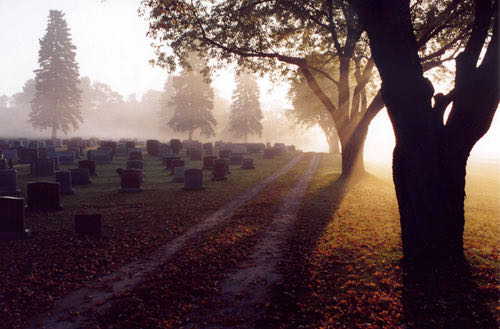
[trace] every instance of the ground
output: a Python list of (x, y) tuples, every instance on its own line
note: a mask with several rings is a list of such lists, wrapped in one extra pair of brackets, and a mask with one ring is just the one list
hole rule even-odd
[[(36, 233), (31, 239), (0, 244), (0, 317), (6, 328), (42, 327), (57, 303), (87, 286), (109, 292), (110, 300), (88, 297), (90, 307), (83, 312), (68, 310), (58, 316), (70, 323), (84, 317), (86, 328), (307, 328), (362, 328), (447, 327), (450, 323), (479, 328), (497, 327), (500, 319), (498, 274), (500, 225), (499, 220), (499, 176), (497, 167), (485, 164), (468, 167), (465, 244), (470, 276), (454, 280), (450, 273), (440, 273), (431, 280), (413, 278), (402, 268), (399, 221), (394, 189), (386, 170), (368, 166), (373, 174), (348, 182), (340, 178), (340, 160), (338, 156), (322, 155), (317, 169), (307, 178), (306, 174), (317, 156), (289, 152), (270, 161), (256, 155), (256, 171), (244, 171), (233, 165), (229, 181), (211, 182), (207, 170), (204, 177), (205, 189), (201, 191), (184, 191), (181, 184), (172, 182), (157, 158), (146, 156), (144, 193), (118, 194), (119, 178), (113, 171), (124, 164), (126, 158), (117, 158), (112, 164), (98, 167), (98, 174), (90, 185), (77, 187), (74, 195), (62, 197), (62, 212), (27, 214), (26, 225)], [(133, 286), (118, 291), (117, 285), (99, 279), (106, 275), (112, 275), (132, 262), (148, 264), (156, 258), (158, 248), (171, 247), (176, 240), (183, 242), (162, 261), (143, 273)], [(300, 157), (291, 168), (265, 186), (231, 213), (218, 217), (211, 227), (202, 224), (220, 208), (290, 162), (296, 156)], [(73, 231), (73, 214), (100, 212), (104, 219), (104, 231), (101, 237), (78, 236)], [(228, 283), (240, 273), (255, 272), (263, 271), (246, 289), (237, 293)], [(270, 239), (274, 241), (262, 251), (272, 256), (267, 267), (259, 267), (266, 257), (255, 258), (256, 252)], [(28, 176), (28, 166), (19, 166), (20, 186), (34, 179)], [(303, 192), (292, 202), (288, 196), (302, 182), (306, 182)], [(284, 216), (284, 203), (297, 207), (296, 216)], [(277, 219), (289, 224), (277, 235)], [(202, 162), (192, 162), (191, 166), (200, 167)]]

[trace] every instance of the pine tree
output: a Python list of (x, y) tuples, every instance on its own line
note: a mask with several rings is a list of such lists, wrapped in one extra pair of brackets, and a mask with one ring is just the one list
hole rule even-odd
[(257, 135), (261, 136), (263, 128), (261, 122), (260, 122), (263, 118), (260, 106), (259, 97), (259, 90), (255, 79), (252, 75), (242, 73), (242, 74), (236, 76), (236, 88), (232, 96), (232, 100), (229, 127), (230, 132), (237, 138), (244, 138), (246, 143), (249, 135)]
[(168, 124), (174, 131), (181, 132), (188, 132), (188, 139), (192, 140), (193, 134), (196, 129), (201, 129), (200, 134), (209, 137), (215, 136), (214, 127), (217, 123), (212, 113), (213, 107), (214, 94), (213, 89), (200, 72), (204, 69), (204, 63), (191, 55), (190, 62), (191, 67), (183, 70), (180, 75), (172, 78), (172, 81), (175, 92), (170, 102), (174, 107), (174, 113)]
[(58, 130), (62, 130), (65, 134), (72, 128), (77, 130), (79, 122), (83, 122), (80, 110), (81, 92), (77, 87), (79, 83), (79, 69), (75, 59), (75, 47), (72, 43), (70, 32), (62, 12), (57, 10), (50, 10), (45, 36), (40, 41), (39, 60), (39, 69), (35, 70), (35, 79), (36, 91), (35, 96), (31, 103), (31, 111), (29, 121), (35, 129), (52, 129), (52, 138), (56, 137)]

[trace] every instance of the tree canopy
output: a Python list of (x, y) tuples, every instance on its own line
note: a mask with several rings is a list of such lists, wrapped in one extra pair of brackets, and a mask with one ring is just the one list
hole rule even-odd
[(31, 103), (32, 109), (29, 120), (34, 128), (43, 129), (52, 128), (52, 138), (56, 137), (57, 131), (62, 130), (65, 134), (72, 129), (77, 129), (79, 122), (83, 122), (80, 111), (81, 92), (78, 88), (79, 78), (79, 69), (75, 57), (75, 47), (72, 43), (70, 32), (62, 12), (57, 10), (50, 10), (45, 36), (40, 41), (39, 60), (39, 69), (35, 70), (36, 75), (35, 80), (36, 93)]

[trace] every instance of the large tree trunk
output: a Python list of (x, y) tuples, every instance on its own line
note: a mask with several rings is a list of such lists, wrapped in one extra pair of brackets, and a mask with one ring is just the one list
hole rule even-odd
[(189, 130), (188, 133), (188, 140), (191, 141), (192, 141), (192, 137), (193, 137), (194, 130)]
[(57, 128), (54, 126), (52, 126), (52, 128), (51, 139), (55, 139), (57, 136)]
[[(498, 29), (496, 25), (491, 42), (481, 64), (477, 64), (495, 9), (491, 10), (491, 0), (476, 0), (474, 28), (464, 52), (458, 58), (454, 89), (448, 96), (436, 95), (434, 107), (431, 102), (434, 92), (431, 82), (424, 78), (417, 51), (417, 45), (410, 20), (409, 1), (387, 0), (368, 3), (360, 0), (355, 0), (370, 40), (371, 50), (382, 80), (382, 93), (396, 136), (396, 144), (393, 160), (393, 175), (399, 207), (402, 232), (402, 243), (405, 260), (421, 269), (438, 267), (463, 259), (464, 209), (466, 162), (473, 145), (487, 132), (498, 104)], [(443, 112), (450, 102), (454, 102), (448, 121), (443, 125)]]
[(341, 156), (342, 158), (342, 175), (346, 177), (361, 175), (365, 174), (363, 151), (364, 153), (364, 145), (368, 129), (368, 126), (362, 122), (354, 128), (353, 133), (346, 133), (341, 130), (339, 134), (342, 150)]

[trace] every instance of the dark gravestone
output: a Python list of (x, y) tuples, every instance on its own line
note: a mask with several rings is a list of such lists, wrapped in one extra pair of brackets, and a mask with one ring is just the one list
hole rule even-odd
[(67, 170), (63, 170), (65, 171), (56, 171), (55, 173), (56, 183), (57, 181), (60, 185), (60, 194), (63, 195), (67, 195), (74, 194), (74, 189), (73, 191), (72, 186), (71, 171)]
[(146, 141), (146, 145), (147, 153), (150, 155), (155, 156), (159, 156), (160, 152), (160, 145), (161, 143), (157, 140), (148, 140)]
[[(174, 153), (165, 153), (161, 154), (161, 160), (163, 165), (167, 165), (167, 162), (171, 160), (168, 160), (168, 158), (178, 158), (176, 154)], [(169, 169), (168, 166), (167, 168)]]
[(112, 159), (111, 154), (111, 150), (108, 148), (104, 149), (96, 150), (89, 150), (87, 153), (87, 159), (90, 160), (95, 161), (96, 164), (106, 164), (111, 163)]
[(136, 169), (143, 170), (143, 161), (139, 160), (130, 160), (126, 162), (126, 169)]
[(203, 189), (203, 173), (202, 169), (189, 168), (184, 170), (184, 189), (189, 190), (198, 190)]
[(37, 182), (33, 183), (27, 183), (27, 210), (30, 211), (53, 211), (60, 210), (63, 208), (60, 204), (60, 187), (59, 183), (55, 182)]
[(174, 161), (182, 161), (179, 157), (175, 156), (170, 156), (164, 159), (165, 163), (166, 169), (172, 169)]
[(200, 150), (196, 148), (192, 148), (191, 147), (189, 157), (190, 155), (190, 160), (195, 161), (201, 161), (202, 159), (202, 154), (201, 150)]
[(40, 177), (49, 176), (53, 176), (54, 174), (55, 168), (55, 164), (53, 159), (38, 159), (31, 163), (31, 175), (34, 176)]
[(81, 234), (97, 235), (102, 233), (102, 218), (100, 214), (77, 214), (74, 218), (75, 228), (75, 232)]
[(130, 152), (129, 153), (129, 160), (143, 160), (142, 156), (142, 152), (139, 150), (135, 150)]
[(48, 156), (48, 158), (53, 160), (54, 162), (54, 168), (55, 170), (59, 170), (60, 169), (59, 166), (59, 156), (55, 155), (52, 155)]
[(178, 166), (174, 168), (173, 169), (173, 181), (176, 182), (183, 182), (185, 177), (184, 176), (185, 170), (189, 168), (187, 168)]
[(160, 154), (171, 153), (173, 153), (173, 151), (171, 147), (169, 147), (171, 146), (165, 143), (161, 143), (160, 148)]
[(231, 152), (231, 150), (220, 150), (219, 153), (219, 158), (224, 159), (229, 159)]
[(5, 159), (4, 158), (0, 158), (0, 170), (7, 170), (8, 168), (8, 161)]
[(113, 141), (101, 141), (100, 144), (100, 148), (98, 149), (109, 149), (110, 153), (110, 158), (112, 159), (114, 156), (116, 152), (116, 147), (117, 143)]
[(239, 153), (232, 153), (229, 158), (229, 161), (230, 165), (240, 165), (242, 164), (243, 154)]
[(182, 144), (180, 140), (178, 139), (171, 139), (170, 144), (171, 147), (173, 152), (177, 154), (179, 154), (182, 147)]
[(183, 167), (185, 166), (185, 162), (183, 160), (177, 159), (173, 159), (171, 163), (171, 173), (173, 176), (175, 167)]
[(133, 141), (126, 141), (125, 143), (127, 150), (133, 148), (135, 148), (136, 143)]
[(11, 149), (2, 149), (1, 151), (3, 155), (4, 159), (16, 161), (18, 160), (17, 150), (15, 149), (9, 150)]
[(263, 158), (266, 159), (273, 159), (275, 154), (275, 153), (274, 149), (270, 148), (266, 148), (264, 151)]
[(213, 148), (212, 143), (204, 143), (203, 146), (203, 150), (204, 150), (206, 155), (212, 155), (213, 153)]
[(203, 169), (213, 169), (214, 163), (214, 162), (217, 158), (217, 156), (209, 155), (210, 156), (205, 156), (203, 159)]
[(118, 143), (116, 149), (115, 157), (116, 156), (127, 156), (128, 152), (128, 151), (127, 147), (125, 143)]
[(251, 158), (245, 158), (242, 160), (242, 164), (241, 168), (244, 169), (255, 169), (254, 164), (254, 160)]
[(46, 147), (42, 147), (38, 149), (38, 158), (41, 159), (47, 159), (47, 155), (48, 151)]
[(1, 196), (0, 199), (0, 240), (5, 240), (25, 238), (31, 236), (31, 230), (24, 228), (24, 199), (15, 197)]
[(88, 169), (90, 177), (91, 176), (97, 176), (96, 171), (96, 162), (93, 160), (82, 160), (78, 162), (78, 167), (80, 168), (84, 168)]
[(17, 189), (17, 171), (15, 170), (0, 170), (0, 196), (18, 196), (21, 192), (22, 191)]
[(120, 171), (121, 183), (121, 187), (119, 191), (124, 193), (128, 193), (141, 192), (142, 190), (140, 186), (142, 178), (142, 171), (137, 169), (128, 169)]
[(67, 151), (70, 151), (74, 153), (76, 159), (78, 159), (84, 154), (81, 154), (81, 150), (82, 151), (79, 145), (77, 145), (71, 144), (67, 146)]
[(75, 162), (75, 153), (72, 151), (59, 151), (57, 152), (54, 153), (56, 154), (50, 153), (49, 152), (49, 156), (55, 155), (59, 156), (59, 164), (62, 165), (73, 165)]
[(212, 180), (217, 181), (226, 180), (227, 178), (226, 176), (228, 172), (227, 167), (228, 165), (226, 160), (222, 159), (218, 159), (214, 160), (214, 165), (212, 173)]
[(45, 143), (47, 147), (51, 146), (55, 147), (55, 141), (51, 139), (49, 139), (45, 141)]
[(73, 185), (86, 185), (91, 183), (89, 175), (89, 170), (86, 168), (72, 168), (74, 169), (70, 169), (71, 175), (71, 181)]
[(19, 147), (17, 150), (19, 159), (18, 160), (19, 163), (28, 164), (34, 161), (38, 158), (38, 150), (37, 148)]

